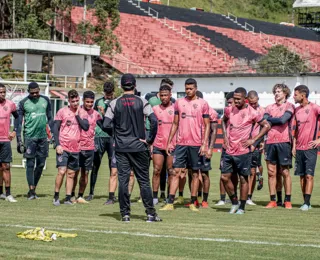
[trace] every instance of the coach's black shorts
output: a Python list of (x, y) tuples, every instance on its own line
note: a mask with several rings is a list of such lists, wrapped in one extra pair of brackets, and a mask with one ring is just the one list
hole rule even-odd
[(85, 169), (87, 171), (92, 170), (93, 164), (94, 150), (82, 150), (79, 155), (79, 167)]
[(185, 146), (177, 145), (174, 152), (173, 164), (173, 168), (185, 168), (189, 167), (193, 170), (200, 170), (202, 165), (201, 161), (201, 157), (199, 154), (200, 146)]
[(56, 154), (56, 160), (57, 168), (60, 167), (68, 167), (66, 168), (74, 171), (78, 171), (79, 169), (79, 153), (73, 153), (65, 151), (64, 150), (63, 154), (59, 155), (60, 154)]
[(11, 163), (12, 161), (12, 154), (11, 143), (9, 142), (0, 142), (0, 163)]
[(25, 138), (24, 143), (26, 150), (24, 154), (24, 158), (46, 157), (48, 157), (49, 148), (49, 144), (47, 138), (35, 139), (31, 139)]
[(226, 153), (225, 154), (221, 161), (221, 174), (233, 173), (237, 173), (244, 176), (249, 176), (251, 172), (251, 168), (252, 154), (250, 153), (245, 154), (241, 155), (233, 156)]
[(204, 156), (200, 156), (201, 166), (201, 171), (204, 172), (208, 172), (212, 169), (211, 166), (211, 159), (209, 159)]
[(265, 160), (271, 162), (269, 163), (274, 164), (282, 166), (287, 166), (292, 167), (292, 155), (291, 144), (289, 143), (277, 143), (275, 144), (267, 144), (265, 150)]
[(294, 174), (298, 176), (302, 176), (309, 175), (314, 176), (315, 169), (317, 160), (317, 156), (318, 150), (316, 149), (312, 149), (310, 150), (298, 150), (296, 151), (295, 168), (295, 172)]
[(96, 137), (94, 138), (95, 148), (95, 154), (96, 154), (102, 158), (105, 152), (107, 152), (109, 160), (111, 158), (112, 158), (114, 151), (114, 141), (112, 137)]
[(261, 166), (261, 152), (258, 150), (254, 150), (252, 153), (252, 157), (251, 168), (255, 168)]

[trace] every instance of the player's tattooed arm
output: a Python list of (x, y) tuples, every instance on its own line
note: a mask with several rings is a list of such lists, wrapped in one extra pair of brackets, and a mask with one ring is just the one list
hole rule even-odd
[(246, 148), (251, 146), (255, 144), (256, 144), (257, 141), (263, 138), (266, 133), (271, 129), (271, 125), (270, 124), (266, 119), (262, 119), (260, 122), (256, 122), (261, 126), (261, 129), (258, 135), (251, 139), (249, 139), (243, 143), (243, 146)]
[(227, 126), (226, 126), (229, 119), (225, 116), (224, 115), (221, 121), (222, 123), (222, 130), (224, 142), (224, 146), (226, 146), (223, 148), (227, 149), (229, 142), (228, 143), (227, 132)]
[(212, 156), (212, 154), (214, 146), (216, 139), (217, 133), (217, 129), (218, 123), (216, 122), (211, 122), (210, 124), (211, 132), (209, 148), (206, 154), (206, 156), (209, 160)]
[(76, 115), (76, 119), (80, 126), (82, 130), (87, 131), (89, 130), (89, 123), (87, 119), (81, 119), (79, 115)]
[(54, 120), (53, 130), (54, 140), (55, 138), (56, 150), (57, 154), (62, 154), (63, 152), (62, 146), (60, 144), (59, 138), (61, 123), (63, 121), (59, 120)]
[(170, 145), (172, 141), (172, 140), (176, 133), (179, 126), (179, 113), (177, 112), (175, 112), (174, 118), (170, 132), (168, 140), (166, 147), (166, 153), (169, 155), (171, 155)]

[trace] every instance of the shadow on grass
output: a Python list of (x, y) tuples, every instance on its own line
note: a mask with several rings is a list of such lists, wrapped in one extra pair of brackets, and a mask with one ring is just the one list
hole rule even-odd
[[(121, 220), (121, 216), (119, 212), (114, 212), (112, 213), (108, 213), (98, 215), (101, 217), (110, 217), (120, 221)], [(132, 219), (146, 220), (146, 216), (141, 215), (137, 215), (131, 214), (130, 217)]]
[[(52, 196), (53, 198), (52, 194), (38, 194), (36, 195), (40, 198), (49, 197), (47, 196)], [(24, 198), (22, 197), (26, 198), (29, 196), (26, 194), (18, 194), (17, 193), (16, 198)]]

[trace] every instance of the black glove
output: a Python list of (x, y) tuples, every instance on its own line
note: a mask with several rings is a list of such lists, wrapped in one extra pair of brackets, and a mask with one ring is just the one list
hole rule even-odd
[(24, 145), (22, 141), (20, 140), (17, 144), (17, 152), (21, 154), (25, 153), (25, 149), (26, 150)]

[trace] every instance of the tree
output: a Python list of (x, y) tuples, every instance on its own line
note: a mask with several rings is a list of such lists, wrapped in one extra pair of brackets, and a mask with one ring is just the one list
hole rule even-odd
[(305, 62), (298, 54), (292, 52), (282, 45), (277, 45), (268, 49), (268, 54), (262, 57), (259, 61), (257, 71), (263, 73), (282, 73), (284, 74), (299, 73), (308, 71), (308, 67)]
[(93, 12), (93, 16), (97, 17), (97, 22), (94, 24), (89, 22), (85, 19), (80, 23), (78, 24), (77, 33), (81, 38), (83, 43), (93, 42), (101, 47), (101, 53), (106, 54), (111, 56), (115, 53), (121, 53), (121, 46), (117, 37), (113, 32), (120, 23), (120, 14), (118, 9), (119, 5), (119, 0), (96, 0), (92, 9), (89, 9)]

